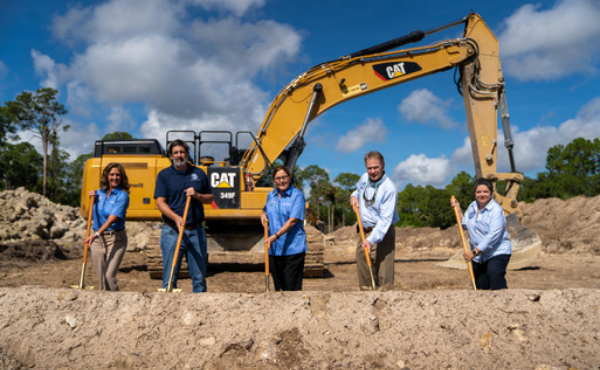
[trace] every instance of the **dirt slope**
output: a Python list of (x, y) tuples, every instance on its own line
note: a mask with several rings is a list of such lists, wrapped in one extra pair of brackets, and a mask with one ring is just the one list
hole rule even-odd
[(15, 289), (0, 289), (0, 326), (2, 330), (0, 362), (5, 369), (31, 368), (50, 369), (318, 369), (533, 369), (546, 365), (557, 368), (596, 369), (600, 363), (599, 343), (600, 327), (600, 291), (594, 290), (477, 292), (465, 291), (437, 291), (350, 293), (306, 292), (266, 294), (180, 294), (100, 293), (26, 287)]

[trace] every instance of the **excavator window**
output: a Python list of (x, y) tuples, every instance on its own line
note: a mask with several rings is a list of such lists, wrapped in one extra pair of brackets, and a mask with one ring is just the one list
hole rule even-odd
[(129, 140), (102, 140), (96, 141), (95, 145), (94, 156), (97, 157), (101, 157), (104, 155), (116, 155), (120, 154), (135, 155), (164, 155), (165, 151), (157, 140), (153, 139), (131, 139)]

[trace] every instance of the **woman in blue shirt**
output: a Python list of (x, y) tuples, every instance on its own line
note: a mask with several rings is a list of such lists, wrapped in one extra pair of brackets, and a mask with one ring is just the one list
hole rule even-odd
[(273, 179), (276, 188), (268, 195), (267, 202), (261, 215), (261, 222), (269, 222), (269, 234), (268, 239), (269, 247), (269, 259), (270, 271), (273, 277), (274, 286), (276, 291), (287, 291), (302, 290), (302, 285), (305, 254), (307, 247), (306, 235), (303, 225), (305, 206), (305, 201), (303, 193), (291, 184), (291, 173), (289, 169), (283, 166), (278, 166), (273, 173)]
[(85, 242), (90, 244), (91, 255), (95, 271), (99, 281), (99, 290), (118, 291), (116, 275), (125, 254), (128, 240), (125, 228), (126, 211), (129, 206), (129, 191), (130, 187), (126, 173), (121, 164), (112, 162), (108, 164), (103, 171), (100, 188), (96, 191), (91, 190), (89, 196), (96, 195), (93, 207), (94, 232)]
[(511, 244), (508, 233), (505, 228), (506, 221), (502, 207), (492, 199), (493, 185), (489, 180), (481, 178), (475, 181), (475, 200), (463, 215), (460, 205), (457, 201), (451, 202), (451, 206), (457, 207), (459, 216), (462, 220), (462, 228), (468, 230), (471, 250), (462, 254), (466, 262), (472, 261), (477, 289), (490, 290), (508, 289), (505, 277), (506, 271), (512, 252)]

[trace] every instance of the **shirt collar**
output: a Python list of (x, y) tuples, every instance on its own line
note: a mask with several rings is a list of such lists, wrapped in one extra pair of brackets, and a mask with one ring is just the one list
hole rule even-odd
[(192, 165), (191, 167), (189, 163), (188, 162), (186, 170), (181, 171), (179, 170), (172, 164), (171, 167), (174, 172), (179, 175), (185, 175), (189, 174), (192, 169)]
[[(118, 195), (123, 189), (119, 186), (112, 190), (111, 194)], [(101, 188), (100, 190), (105, 194), (108, 194), (108, 189)]]
[[(287, 197), (291, 196), (294, 186), (295, 185), (290, 185), (290, 187), (284, 191), (282, 192), (282, 196), (287, 196)], [(277, 195), (278, 193), (278, 189), (276, 188), (274, 188), (273, 193), (273, 195)]]
[(489, 212), (491, 210), (492, 206), (492, 202), (495, 202), (494, 199), (491, 199), (488, 203), (481, 211), (485, 210)]
[(372, 187), (376, 189), (383, 183), (387, 176), (386, 176), (385, 172), (384, 172), (380, 179), (375, 182), (372, 181), (368, 176), (367, 174), (367, 178), (368, 182), (367, 181), (368, 186)]

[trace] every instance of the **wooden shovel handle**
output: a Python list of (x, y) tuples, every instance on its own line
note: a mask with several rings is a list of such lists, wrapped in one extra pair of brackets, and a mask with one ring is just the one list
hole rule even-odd
[[(93, 214), (93, 208), (95, 201), (95, 195), (91, 195), (90, 198), (90, 202), (88, 208), (87, 228), (86, 229), (85, 240), (89, 239), (92, 224)], [(89, 243), (84, 243), (84, 250), (83, 261), (84, 265), (87, 261), (87, 258)]]

